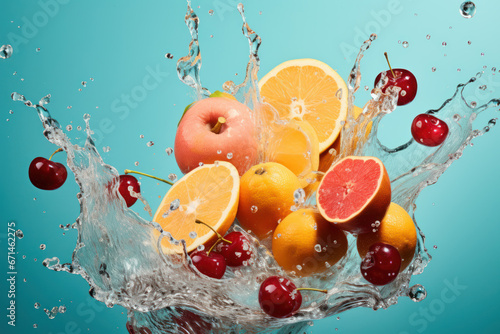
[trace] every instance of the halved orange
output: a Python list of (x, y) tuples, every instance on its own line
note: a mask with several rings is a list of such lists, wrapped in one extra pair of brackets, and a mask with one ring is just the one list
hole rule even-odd
[(312, 59), (298, 59), (284, 62), (273, 69), (259, 81), (260, 94), (263, 100), (275, 108), (281, 118), (305, 120), (314, 128), (318, 137), (320, 153), (324, 151), (336, 140), (342, 127), (341, 122), (345, 120), (347, 115), (348, 93), (346, 84), (336, 71), (326, 64), (320, 61)]
[[(163, 199), (154, 216), (153, 221), (161, 225), (164, 231), (168, 232), (177, 240), (185, 239), (188, 253), (194, 250), (199, 246), (203, 244), (207, 250), (217, 239), (217, 234), (205, 225), (196, 223), (196, 219), (208, 225), (220, 234), (224, 235), (235, 219), (238, 205), (240, 181), (237, 169), (230, 163), (216, 160), (215, 164), (208, 164), (197, 168), (188, 173), (173, 185)], [(183, 248), (173, 245), (167, 238), (163, 238), (162, 243), (164, 253), (181, 253)], [(172, 202), (174, 207), (179, 207), (170, 211)], [(159, 237), (159, 232), (155, 230), (155, 237)]]

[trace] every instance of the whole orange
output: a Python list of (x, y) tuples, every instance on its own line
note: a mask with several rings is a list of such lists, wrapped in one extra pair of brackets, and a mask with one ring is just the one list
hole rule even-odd
[(294, 204), (294, 192), (301, 187), (296, 175), (286, 167), (280, 164), (273, 162), (267, 162), (252, 166), (241, 178), (240, 183), (240, 197), (237, 215), (237, 218), (242, 227), (253, 232), (258, 238), (262, 239), (271, 234), (278, 225), (279, 221), (284, 218), (291, 212), (291, 208)]

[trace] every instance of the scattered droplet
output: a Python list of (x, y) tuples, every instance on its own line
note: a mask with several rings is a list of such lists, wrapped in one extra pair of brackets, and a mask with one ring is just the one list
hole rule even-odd
[(138, 166), (139, 164), (139, 162), (137, 161), (133, 163), (135, 164), (133, 165)]
[(18, 229), (15, 233), (16, 237), (19, 237), (17, 238), (22, 239), (24, 236), (24, 234), (22, 230)]
[(427, 40), (430, 40), (431, 36), (431, 35), (428, 34), (426, 37)]
[(149, 143), (148, 141), (146, 145), (149, 147), (153, 146), (154, 144), (154, 142), (153, 141), (149, 141)]
[(432, 67), (431, 71), (432, 69), (432, 72), (434, 72), (436, 71), (436, 67)]
[(110, 151), (110, 146), (106, 146), (102, 148), (103, 152), (106, 153)]
[(13, 52), (13, 49), (11, 45), (2, 45), (0, 48), (0, 58), (5, 59), (10, 58)]
[(459, 13), (465, 18), (471, 18), (475, 15), (476, 11), (476, 7), (473, 1), (464, 1), (460, 6)]
[(402, 44), (403, 47), (406, 48), (410, 45), (409, 44), (407, 41), (404, 41)]
[(447, 42), (442, 42), (442, 46), (447, 46)]
[(251, 211), (252, 213), (256, 213), (258, 211), (258, 207), (254, 205), (252, 206), (251, 207)]
[(470, 103), (470, 104), (472, 108), (475, 108), (477, 106), (477, 102), (473, 101)]
[(170, 147), (169, 147), (165, 149), (165, 152), (168, 153), (166, 154), (170, 156), (173, 152), (173, 149)]
[(197, 237), (197, 233), (193, 231), (189, 233), (189, 237), (192, 239), (198, 238)]
[(485, 85), (481, 85), (479, 88), (479, 89), (484, 90), (488, 89), (487, 88), (487, 86)]
[(46, 245), (44, 244), (40, 244), (39, 248), (41, 249), (39, 250), (45, 250), (46, 249)]
[(469, 46), (470, 44), (471, 46), (472, 42), (470, 40), (467, 42)]
[(227, 157), (228, 159), (232, 159), (233, 155), (233, 153), (229, 152), (227, 155)]
[(73, 129), (72, 125), (67, 125), (66, 128), (67, 131), (71, 131)]
[(33, 328), (35, 328), (35, 329), (39, 326), (36, 324), (37, 323), (33, 324)]
[(67, 109), (72, 109), (72, 106), (67, 106)]
[(437, 245), (434, 245), (433, 248), (436, 249), (438, 248)]
[(211, 8), (208, 12), (211, 17), (214, 13), (214, 12)]
[(199, 251), (203, 251), (205, 248), (206, 247), (202, 244), (198, 246), (197, 249)]
[(165, 56), (165, 58), (169, 59), (173, 59), (175, 57), (170, 53), (166, 53)]
[(496, 67), (492, 67), (491, 71), (492, 69), (492, 72), (496, 72)]
[(168, 179), (173, 182), (175, 182), (177, 179), (177, 175), (173, 173), (171, 173), (168, 175)]
[(322, 250), (322, 248), (320, 244), (316, 244), (314, 247), (315, 251), (317, 252), (321, 252)]
[(81, 83), (83, 87), (86, 87), (87, 82), (86, 81), (82, 81)]
[(483, 52), (481, 52), (481, 56), (484, 56), (486, 54)]
[(304, 189), (300, 188), (299, 188), (295, 190), (293, 195), (294, 197), (294, 203), (297, 204), (301, 204), (305, 202), (305, 197), (306, 195)]
[(39, 309), (40, 307), (40, 303), (36, 302), (34, 305), (35, 310), (36, 309)]
[(170, 203), (169, 211), (173, 211), (178, 209), (180, 205), (180, 200), (178, 199), (176, 199)]
[(60, 307), (59, 305), (58, 312), (61, 313), (65, 313), (67, 309), (66, 310), (66, 306), (62, 305)]
[(365, 91), (368, 91), (369, 90), (369, 86), (365, 85), (364, 87)]
[(425, 299), (427, 295), (427, 291), (426, 290), (422, 285), (418, 284), (412, 286), (409, 291), (409, 298), (415, 302), (419, 302)]

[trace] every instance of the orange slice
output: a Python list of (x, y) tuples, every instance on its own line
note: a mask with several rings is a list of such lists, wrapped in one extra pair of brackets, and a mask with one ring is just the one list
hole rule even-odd
[[(161, 225), (164, 231), (169, 233), (177, 240), (185, 239), (188, 253), (194, 250), (199, 246), (204, 245), (207, 250), (217, 239), (217, 235), (208, 227), (194, 221), (199, 220), (208, 225), (223, 236), (234, 221), (238, 205), (240, 184), (238, 171), (231, 163), (216, 160), (215, 164), (209, 164), (196, 168), (177, 181), (167, 193), (163, 199), (154, 216), (153, 221)], [(182, 248), (171, 243), (168, 238), (163, 238), (162, 243), (164, 253), (182, 253)], [(178, 209), (170, 210), (172, 202), (174, 207), (178, 206)], [(159, 237), (159, 232), (155, 230), (155, 237)]]
[(320, 152), (326, 151), (338, 136), (342, 127), (341, 122), (345, 120), (347, 115), (348, 93), (346, 84), (336, 71), (323, 62), (312, 59), (298, 59), (284, 62), (273, 69), (259, 81), (260, 94), (263, 100), (275, 108), (279, 114), (280, 118), (306, 120), (315, 129), (319, 142)]

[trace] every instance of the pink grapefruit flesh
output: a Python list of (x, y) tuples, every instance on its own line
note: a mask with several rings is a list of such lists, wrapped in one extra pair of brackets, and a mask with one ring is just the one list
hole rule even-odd
[(369, 232), (373, 229), (372, 224), (383, 219), (391, 200), (391, 188), (388, 174), (383, 164), (378, 158), (350, 156), (340, 160), (329, 169), (319, 185), (316, 197), (319, 210), (325, 219), (336, 224), (340, 228), (353, 233)]

